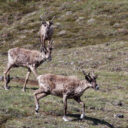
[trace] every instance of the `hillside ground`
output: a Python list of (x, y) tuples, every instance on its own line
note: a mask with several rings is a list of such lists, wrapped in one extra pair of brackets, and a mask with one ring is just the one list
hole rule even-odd
[[(10, 82), (10, 90), (6, 92), (3, 88), (4, 83), (0, 81), (0, 127), (5, 128), (77, 128), (128, 128), (128, 70), (127, 72), (128, 64), (128, 35), (128, 21), (127, 23), (128, 15), (128, 0), (78, 0), (71, 0), (69, 1), (65, 0), (31, 1), (27, 0), (24, 4), (21, 2), (9, 2), (5, 3), (1, 0), (0, 3), (0, 52), (0, 75), (3, 75), (7, 62), (7, 49), (14, 47), (22, 47), (32, 49), (39, 49), (40, 45), (38, 32), (40, 25), (39, 16), (45, 12), (47, 13), (46, 18), (51, 19), (55, 14), (56, 16), (54, 27), (55, 31), (53, 38), (55, 42), (52, 57), (52, 61), (48, 62), (48, 61), (41, 65), (38, 69), (38, 74), (52, 73), (66, 75), (66, 76), (73, 75), (77, 76), (80, 80), (85, 78), (80, 70), (83, 69), (89, 72), (93, 70), (98, 76), (97, 82), (100, 86), (100, 90), (96, 91), (92, 89), (87, 90), (82, 97), (82, 99), (85, 103), (86, 118), (83, 120), (79, 120), (81, 106), (72, 100), (68, 100), (68, 114), (72, 121), (68, 122), (64, 122), (62, 119), (63, 113), (63, 106), (62, 99), (54, 96), (48, 96), (40, 101), (40, 114), (36, 116), (34, 111), (35, 107), (33, 93), (39, 86), (28, 85), (26, 93), (21, 91), (23, 85), (20, 83)], [(22, 68), (16, 68), (11, 70), (11, 76), (16, 76), (24, 78), (27, 70)], [(33, 75), (31, 75), (30, 79), (35, 79)]]

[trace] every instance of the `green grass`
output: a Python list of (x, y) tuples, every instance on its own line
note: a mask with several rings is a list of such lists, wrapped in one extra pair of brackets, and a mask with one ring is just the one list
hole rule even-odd
[[(50, 73), (68, 75), (76, 75), (80, 80), (84, 78), (80, 70), (81, 69), (85, 69), (86, 71), (90, 71), (94, 70), (99, 76), (97, 82), (100, 86), (100, 91), (95, 91), (92, 89), (86, 91), (82, 97), (82, 99), (85, 103), (86, 118), (83, 120), (79, 120), (81, 106), (72, 100), (68, 100), (68, 111), (69, 117), (74, 121), (66, 122), (62, 121), (63, 111), (63, 106), (62, 99), (57, 97), (51, 96), (46, 97), (40, 101), (40, 115), (35, 115), (34, 111), (35, 107), (33, 93), (38, 86), (29, 85), (26, 94), (21, 91), (23, 84), (11, 82), (9, 91), (4, 91), (3, 86), (4, 82), (0, 82), (0, 127), (3, 128), (74, 128), (128, 128), (128, 96), (127, 92), (128, 88), (127, 84), (128, 78), (127, 68), (128, 68), (127, 60), (128, 52), (128, 38), (127, 34), (128, 24), (127, 22), (128, 18), (127, 12), (128, 12), (128, 0), (91, 0), (81, 1), (67, 0), (31, 1), (27, 0), (26, 2), (23, 0), (16, 2), (15, 0), (7, 1), (0, 0), (0, 71), (0, 75), (3, 75), (7, 62), (7, 56), (5, 54), (7, 50), (13, 47), (23, 47), (31, 49), (39, 49), (40, 45), (38, 32), (41, 24), (39, 17), (46, 12), (47, 14), (44, 18), (50, 19), (55, 15), (56, 17), (54, 21), (55, 32), (54, 33), (53, 38), (55, 42), (52, 57), (53, 58), (51, 62), (46, 62), (38, 68), (38, 74)], [(24, 78), (28, 70), (21, 68), (11, 69), (11, 76), (18, 76)], [(116, 114), (123, 114), (125, 118), (118, 118), (113, 116)], [(64, 35), (58, 35), (61, 30), (67, 31)], [(30, 79), (35, 79), (33, 75), (31, 75)], [(122, 102), (122, 106), (117, 105)], [(89, 21), (93, 19), (93, 23)]]
[[(17, 46), (28, 47), (24, 45), (27, 43), (32, 48), (39, 48), (39, 37), (38, 33), (40, 25), (40, 21), (39, 17), (46, 12), (45, 18), (50, 19), (55, 15), (56, 17), (54, 21), (55, 29), (54, 37), (55, 43), (55, 48), (67, 48), (83, 46), (90, 45), (90, 44), (94, 45), (96, 44), (122, 40), (127, 41), (127, 30), (128, 26), (127, 22), (128, 16), (127, 17), (128, 5), (128, 1), (126, 0), (121, 1), (117, 0), (111, 1), (113, 0), (91, 0), (75, 2), (76, 1), (55, 0), (57, 1), (50, 0), (50, 2), (44, 1), (29, 1), (25, 2), (23, 1), (19, 2), (11, 1), (6, 3), (2, 2), (0, 5), (0, 34), (1, 38), (0, 40), (2, 44), (0, 48), (1, 52), (13, 47)], [(59, 32), (65, 29), (66, 33), (60, 37)], [(94, 22), (90, 23), (89, 20), (94, 18)], [(56, 27), (56, 23), (60, 23), (60, 26)], [(83, 19), (79, 20), (82, 16)], [(68, 14), (69, 10), (71, 13)]]
[[(127, 54), (127, 42), (115, 42), (108, 44), (100, 44), (92, 46), (88, 46), (79, 48), (63, 49), (57, 50), (53, 50), (53, 60), (50, 62), (46, 62), (39, 67), (38, 74), (52, 73), (56, 74), (73, 75), (77, 76), (80, 79), (84, 79), (83, 75), (79, 69), (81, 68), (89, 71), (94, 70), (98, 74), (98, 78), (97, 82), (100, 86), (100, 90), (96, 91), (92, 89), (86, 91), (82, 97), (82, 99), (85, 103), (86, 118), (83, 120), (79, 120), (81, 106), (72, 100), (68, 100), (68, 110), (69, 118), (74, 121), (66, 122), (62, 121), (63, 111), (63, 106), (62, 99), (54, 96), (48, 96), (40, 101), (40, 114), (35, 116), (34, 112), (35, 106), (34, 102), (33, 93), (39, 86), (33, 86), (29, 85), (26, 93), (21, 91), (23, 85), (21, 83), (17, 83), (11, 82), (9, 87), (11, 87), (9, 91), (5, 91), (2, 86), (4, 85), (1, 81), (0, 85), (1, 89), (0, 90), (0, 102), (1, 100), (0, 109), (0, 124), (2, 128), (8, 127), (19, 128), (28, 127), (35, 128), (40, 128), (44, 127), (49, 128), (66, 128), (70, 127), (72, 128), (76, 127), (81, 128), (81, 127), (94, 128), (104, 128), (102, 127), (109, 128), (127, 128), (128, 115), (127, 110), (128, 106), (127, 81), (128, 79), (126, 69), (127, 63), (125, 63)], [(24, 78), (27, 70), (22, 68), (11, 69), (11, 76), (18, 76)], [(7, 58), (6, 56), (2, 56), (0, 61), (1, 65), (0, 70), (2, 74), (5, 67)], [(118, 118), (113, 115), (118, 114), (123, 114), (125, 118)], [(113, 68), (117, 69), (119, 65), (121, 70), (112, 70)], [(97, 67), (95, 62), (100, 62)], [(35, 79), (32, 74), (30, 79)], [(117, 105), (121, 101), (122, 106)], [(120, 54), (120, 57), (117, 55)]]

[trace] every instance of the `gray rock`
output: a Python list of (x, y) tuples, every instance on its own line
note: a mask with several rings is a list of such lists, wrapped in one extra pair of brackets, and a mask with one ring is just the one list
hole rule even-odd
[(61, 24), (61, 23), (58, 22), (54, 24), (53, 27), (54, 28), (60, 28)]
[(80, 17), (75, 21), (77, 22), (81, 21), (85, 19), (84, 17)]
[(72, 13), (72, 11), (68, 11), (67, 10), (66, 15), (71, 15)]
[(124, 115), (122, 114), (114, 114), (114, 118), (124, 118)]
[(90, 19), (86, 22), (90, 25), (95, 23), (95, 19), (93, 18)]
[(128, 34), (128, 29), (122, 28), (121, 28), (117, 30), (118, 33), (127, 34)]
[(67, 31), (63, 30), (59, 32), (58, 35), (61, 36), (66, 34), (66, 32)]
[(60, 26), (62, 24), (58, 22), (55, 23), (56, 26)]
[(120, 24), (119, 23), (116, 23), (112, 26), (116, 28), (120, 27)]
[(123, 106), (123, 105), (122, 101), (114, 101), (113, 104), (115, 106)]

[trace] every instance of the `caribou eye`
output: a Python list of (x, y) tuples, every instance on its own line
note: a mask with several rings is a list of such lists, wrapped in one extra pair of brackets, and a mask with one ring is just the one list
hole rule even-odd
[(42, 24), (45, 25), (46, 25), (46, 22), (42, 21)]
[(50, 21), (50, 26), (53, 25), (52, 21), (51, 23)]

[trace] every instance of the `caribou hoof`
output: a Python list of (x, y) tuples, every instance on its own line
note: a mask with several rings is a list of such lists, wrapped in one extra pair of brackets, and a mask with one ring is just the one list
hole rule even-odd
[(36, 104), (35, 113), (36, 114), (38, 114), (39, 110), (39, 105)]
[(25, 92), (26, 92), (26, 89), (23, 88), (22, 91)]
[(80, 119), (84, 119), (85, 118), (85, 114), (81, 114)]
[(63, 116), (63, 120), (67, 122), (68, 121), (69, 121), (66, 116)]
[(4, 87), (5, 90), (9, 90), (11, 88), (8, 87)]
[(39, 114), (37, 110), (35, 110), (35, 114), (38, 115)]

